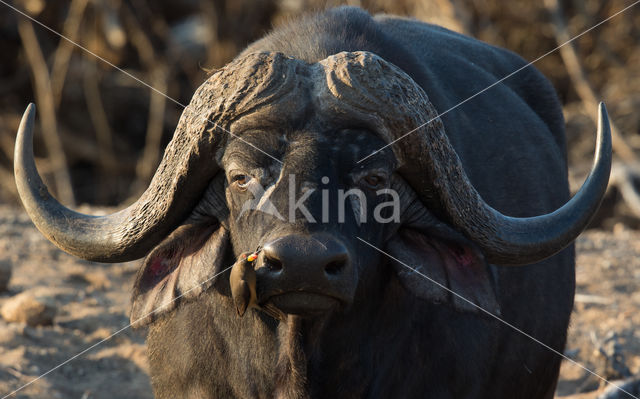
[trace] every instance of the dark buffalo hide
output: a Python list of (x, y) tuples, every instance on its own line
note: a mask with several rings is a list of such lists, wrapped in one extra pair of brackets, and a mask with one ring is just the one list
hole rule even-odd
[[(239, 318), (234, 308), (226, 272), (198, 297), (189, 293), (175, 309), (151, 324), (148, 340), (153, 387), (158, 398), (194, 397), (381, 398), (389, 397), (442, 398), (552, 398), (561, 357), (416, 273), (348, 237), (359, 262), (359, 285), (349, 307), (316, 317), (289, 316), (281, 322), (256, 309)], [(441, 117), (444, 129), (474, 187), (489, 204), (510, 216), (530, 216), (554, 210), (568, 200), (565, 138), (561, 110), (552, 87), (533, 67), (529, 67)], [(302, 68), (343, 52), (370, 52), (399, 68), (422, 88), (437, 111), (442, 112), (526, 64), (515, 54), (435, 26), (388, 16), (373, 17), (355, 8), (340, 8), (283, 26), (248, 47), (233, 63), (239, 64), (258, 53), (280, 53), (301, 62), (288, 68)], [(434, 280), (502, 318), (559, 352), (563, 350), (574, 290), (573, 247), (535, 265), (510, 268), (487, 266), (473, 245), (435, 221), (425, 221), (431, 230), (405, 223), (387, 240), (368, 223), (368, 240)], [(144, 316), (164, 299), (176, 295), (233, 263), (235, 257), (282, 233), (273, 219), (263, 216), (252, 221), (253, 226), (240, 225), (226, 215), (212, 215), (219, 225), (199, 221), (181, 228), (150, 254), (136, 288), (133, 318)], [(340, 141), (327, 132), (338, 127), (368, 129), (373, 118), (358, 121), (357, 104), (340, 109), (340, 100), (325, 108), (304, 98), (313, 89), (289, 78), (283, 81), (273, 72), (261, 82), (249, 82), (250, 86), (274, 84), (259, 95), (266, 105), (240, 112), (261, 112), (257, 125), (265, 125), (259, 135), (248, 136), (256, 146), (284, 160), (286, 167), (300, 176), (319, 178), (312, 170), (321, 168), (323, 173), (340, 173), (340, 165), (325, 166), (331, 158), (352, 156), (312, 141)], [(270, 142), (269, 134), (286, 135), (291, 140), (306, 141), (299, 154)], [(235, 143), (237, 149), (263, 165), (278, 166), (255, 149)], [(174, 268), (159, 282), (154, 270), (167, 258)], [(356, 135), (344, 131), (341, 146), (346, 148)], [(235, 104), (251, 95), (237, 88)], [(375, 109), (381, 120), (394, 109)], [(275, 105), (274, 97), (294, 97)], [(367, 156), (363, 145), (356, 157)], [(364, 235), (358, 228), (347, 233)], [(239, 105), (229, 112), (237, 116)]]
[(134, 204), (112, 215), (94, 217), (73, 212), (52, 199), (36, 171), (31, 145), (35, 107), (29, 106), (19, 130), (16, 148), (16, 182), (27, 211), (43, 234), (66, 251), (86, 259), (115, 263), (145, 257), (133, 290), (131, 321), (136, 326), (147, 326), (152, 385), (157, 398), (553, 398), (574, 295), (574, 250), (571, 244), (595, 212), (606, 187), (610, 162), (610, 140), (603, 106), (595, 167), (580, 193), (569, 201), (563, 116), (554, 90), (541, 74), (515, 54), (447, 30), (410, 19), (381, 15), (373, 17), (358, 8), (344, 7), (292, 21), (255, 42), (228, 65), (214, 72), (193, 95), (148, 189)]

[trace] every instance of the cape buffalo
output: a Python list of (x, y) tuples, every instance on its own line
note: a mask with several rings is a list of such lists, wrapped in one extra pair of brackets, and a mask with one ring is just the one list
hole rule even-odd
[[(133, 290), (131, 320), (137, 325), (149, 325), (148, 346), (152, 384), (157, 398), (551, 398), (554, 393), (574, 295), (574, 239), (583, 230), (598, 207), (608, 181), (611, 152), (606, 112), (601, 105), (595, 165), (581, 191), (569, 201), (563, 116), (553, 88), (541, 74), (515, 54), (430, 24), (386, 15), (371, 16), (358, 8), (334, 9), (287, 24), (254, 43), (225, 67), (214, 72), (194, 94), (147, 190), (134, 204), (116, 213), (98, 218), (73, 212), (52, 199), (38, 175), (32, 156), (33, 105), (26, 110), (16, 143), (15, 173), (23, 204), (42, 233), (63, 250), (91, 261), (118, 262), (146, 257)], [(449, 111), (455, 105), (492, 85), (490, 89)], [(517, 74), (494, 85), (500, 79), (521, 68)]]

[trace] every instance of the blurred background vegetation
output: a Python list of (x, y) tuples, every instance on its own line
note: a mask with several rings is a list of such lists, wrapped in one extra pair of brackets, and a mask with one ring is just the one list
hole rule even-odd
[[(512, 50), (531, 62), (569, 39), (632, 4), (633, 0), (548, 0), (536, 2), (525, 0), (378, 0), (346, 1), (312, 0), (223, 0), (178, 2), (162, 0), (71, 0), (67, 1), (15, 0), (13, 6), (138, 79), (131, 77), (0, 3), (0, 203), (18, 203), (12, 168), (15, 133), (22, 113), (29, 102), (35, 102), (39, 110), (35, 149), (39, 168), (55, 195), (66, 205), (90, 204), (113, 207), (138, 196), (149, 182), (181, 113), (196, 88), (206, 79), (208, 69), (222, 67), (247, 45), (274, 27), (297, 15), (344, 4), (360, 6), (373, 13), (392, 13), (435, 23)], [(605, 100), (618, 132), (615, 147), (617, 162), (612, 186), (596, 224), (605, 228), (620, 222), (639, 228), (640, 202), (637, 195), (638, 157), (640, 150), (640, 8), (634, 7), (534, 63), (552, 82), (564, 106), (569, 141), (572, 185), (577, 188), (587, 174), (593, 149), (597, 100)], [(173, 99), (169, 100), (140, 81)]]

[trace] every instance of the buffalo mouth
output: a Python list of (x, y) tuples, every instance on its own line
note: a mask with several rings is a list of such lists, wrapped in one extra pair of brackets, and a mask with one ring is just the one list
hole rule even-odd
[(267, 300), (285, 314), (304, 315), (322, 314), (328, 312), (341, 305), (341, 301), (335, 297), (320, 293), (305, 291), (291, 291), (273, 295)]

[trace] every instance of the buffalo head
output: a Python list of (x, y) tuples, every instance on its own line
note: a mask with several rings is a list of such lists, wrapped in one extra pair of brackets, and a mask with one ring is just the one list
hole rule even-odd
[[(393, 261), (396, 274), (406, 289), (427, 300), (449, 301), (459, 308), (473, 310), (473, 306), (450, 295), (447, 287), (487, 310), (498, 311), (486, 263), (506, 265), (530, 264), (551, 256), (570, 244), (588, 223), (599, 204), (607, 184), (610, 161), (610, 139), (605, 111), (602, 107), (594, 169), (578, 194), (561, 208), (547, 215), (523, 218), (507, 217), (485, 203), (470, 183), (436, 113), (423, 90), (402, 70), (369, 52), (340, 52), (312, 65), (274, 52), (245, 55), (216, 72), (198, 89), (183, 115), (150, 186), (134, 204), (112, 215), (96, 217), (75, 213), (52, 199), (37, 173), (31, 148), (34, 107), (29, 105), (21, 124), (16, 147), (15, 172), (20, 195), (31, 218), (44, 235), (65, 251), (91, 261), (120, 262), (147, 256), (134, 290), (132, 320), (151, 321), (160, 313), (176, 307), (176, 298), (190, 299), (211, 287), (219, 273), (234, 262), (235, 295), (240, 314), (250, 303), (276, 317), (288, 314), (313, 314), (350, 307), (384, 264), (379, 248), (395, 259), (412, 265), (439, 285), (412, 276), (413, 272)], [(258, 258), (248, 266), (245, 256), (260, 247)]]

